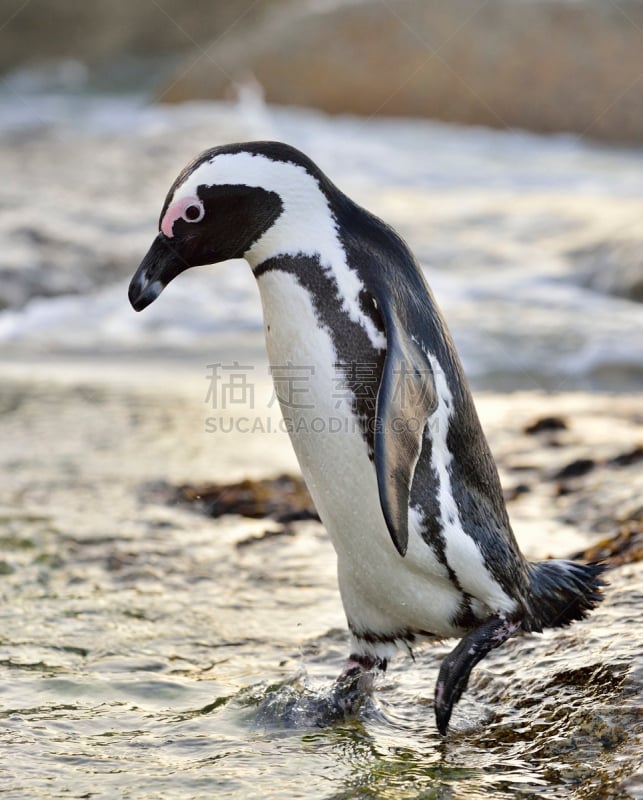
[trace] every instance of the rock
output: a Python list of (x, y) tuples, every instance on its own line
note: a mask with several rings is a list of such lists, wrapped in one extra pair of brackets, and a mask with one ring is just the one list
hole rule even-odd
[(609, 460), (609, 464), (613, 466), (627, 467), (636, 464), (643, 459), (643, 445), (639, 445), (630, 450), (619, 454)]
[(595, 459), (590, 458), (581, 458), (569, 463), (554, 475), (554, 479), (562, 480), (584, 476), (592, 470), (593, 470), (596, 465)]
[[(247, 479), (229, 484), (218, 483), (180, 486), (170, 492), (170, 502), (196, 503), (197, 508), (204, 510), (210, 516), (216, 518), (226, 514), (238, 514), (252, 519), (271, 518), (283, 524), (300, 520), (319, 519), (303, 479), (299, 476), (281, 474), (277, 477), (258, 480)], [(266, 532), (262, 538), (268, 538), (272, 532)]]
[(591, 458), (579, 458), (569, 463), (555, 473), (552, 479), (559, 480), (581, 477), (589, 473), (597, 466), (610, 467), (629, 467), (638, 464), (639, 461), (643, 460), (643, 445), (637, 445), (633, 449), (629, 450), (607, 459), (601, 461)]
[(513, 502), (515, 500), (519, 497), (530, 492), (531, 490), (528, 484), (524, 483), (520, 483), (516, 485), (503, 491), (504, 498), (507, 503)]
[(235, 546), (239, 549), (242, 549), (249, 546), (272, 539), (282, 537), (291, 537), (295, 535), (294, 529), (288, 525), (284, 525), (282, 528), (273, 530), (269, 529), (264, 531), (258, 535), (252, 535), (238, 541)]
[(548, 432), (564, 430), (568, 430), (568, 425), (566, 421), (560, 417), (554, 416), (548, 416), (544, 417), (541, 417), (525, 426), (524, 431), (527, 434), (531, 435), (543, 432)]
[(643, 561), (643, 518), (623, 523), (616, 535), (606, 537), (589, 547), (572, 555), (572, 559), (590, 562), (604, 562), (611, 568), (624, 564)]
[(621, 297), (638, 302), (643, 302), (643, 242), (640, 238), (628, 240), (615, 240), (603, 241), (571, 252), (567, 255), (574, 263), (578, 271), (581, 284), (596, 291)]
[(268, 102), (316, 107), (329, 112), (371, 115), (409, 115), (435, 118), (451, 122), (505, 128), (516, 127), (545, 132), (572, 131), (586, 136), (617, 141), (640, 141), (643, 137), (643, 51), (640, 32), (643, 25), (643, 4), (637, 0), (625, 0), (617, 5), (594, 0), (575, 4), (564, 0), (544, 0), (517, 3), (513, 0), (397, 0), (393, 4), (363, 0), (344, 5), (294, 6), (278, 10), (265, 24), (230, 34), (209, 48), (213, 58), (182, 64), (162, 95), (168, 101), (226, 97), (251, 76), (262, 86)]

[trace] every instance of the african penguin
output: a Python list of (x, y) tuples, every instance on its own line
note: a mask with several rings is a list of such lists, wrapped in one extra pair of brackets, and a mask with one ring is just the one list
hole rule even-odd
[[(408, 649), (420, 637), (459, 637), (461, 641), (442, 663), (435, 690), (435, 710), (438, 730), (445, 735), (454, 704), (460, 699), (474, 665), (518, 631), (537, 632), (581, 619), (601, 600), (602, 564), (582, 565), (567, 561), (528, 562), (521, 553), (511, 529), (496, 467), (480, 424), (455, 347), (420, 268), (408, 246), (393, 229), (345, 196), (306, 155), (281, 142), (254, 142), (216, 147), (201, 154), (181, 172), (167, 195), (160, 217), (159, 233), (131, 281), (128, 298), (138, 312), (153, 302), (175, 276), (191, 267), (244, 257), (254, 272), (261, 296), (270, 364), (307, 367), (306, 403), (278, 397), (304, 478), (337, 553), (339, 587), (351, 635), (351, 652), (345, 671), (383, 669), (397, 648)], [(318, 422), (339, 416), (343, 423), (340, 432)]]

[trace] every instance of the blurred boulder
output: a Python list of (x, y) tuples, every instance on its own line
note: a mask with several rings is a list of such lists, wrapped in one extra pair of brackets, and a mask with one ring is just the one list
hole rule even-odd
[(163, 99), (176, 102), (197, 98), (220, 98), (229, 96), (248, 80), (257, 80), (270, 103), (315, 106), (328, 112), (367, 115), (407, 115), (429, 117), (451, 122), (506, 128), (516, 127), (542, 132), (567, 131), (611, 141), (643, 141), (643, 0), (619, 0), (618, 4), (599, 0), (408, 0), (359, 0), (350, 3), (284, 4), (259, 25), (234, 29), (211, 45), (206, 58), (186, 60), (166, 88)]
[(596, 291), (622, 297), (637, 302), (643, 303), (643, 240), (639, 239), (605, 240), (590, 246), (573, 251), (567, 255), (576, 265), (580, 283)]

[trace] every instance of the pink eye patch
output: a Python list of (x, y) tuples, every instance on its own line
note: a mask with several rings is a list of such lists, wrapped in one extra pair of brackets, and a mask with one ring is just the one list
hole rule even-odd
[[(166, 211), (161, 222), (160, 228), (163, 234), (170, 239), (173, 235), (173, 228), (175, 223), (178, 219), (182, 219), (188, 222), (198, 222), (204, 217), (204, 211), (202, 202), (197, 196), (189, 196), (179, 199), (172, 203)], [(192, 210), (186, 214), (187, 209)]]

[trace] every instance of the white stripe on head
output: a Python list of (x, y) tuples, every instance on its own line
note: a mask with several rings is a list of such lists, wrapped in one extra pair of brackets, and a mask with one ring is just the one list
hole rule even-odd
[(196, 195), (198, 186), (229, 185), (241, 185), (260, 188), (277, 193), (283, 205), (283, 211), (276, 221), (244, 255), (253, 269), (267, 260), (281, 255), (318, 257), (323, 269), (335, 279), (343, 308), (354, 322), (361, 324), (366, 331), (373, 346), (383, 350), (386, 346), (385, 338), (360, 308), (359, 295), (364, 287), (357, 274), (347, 263), (346, 254), (339, 237), (335, 218), (317, 180), (303, 166), (289, 162), (275, 161), (263, 155), (240, 152), (218, 154), (208, 161), (201, 163), (175, 191), (169, 207), (173, 207), (184, 198)]

